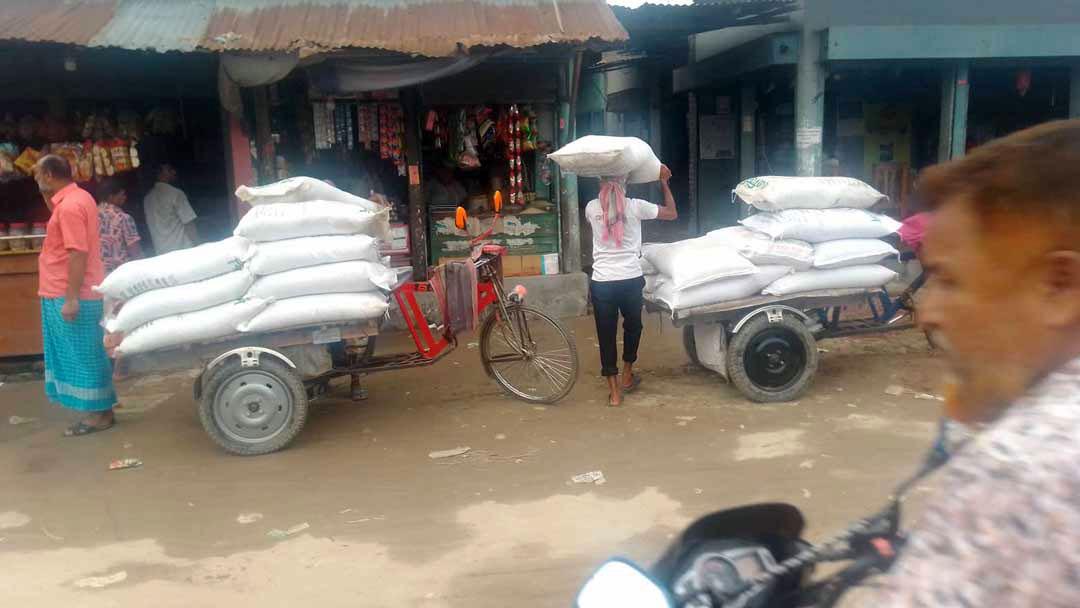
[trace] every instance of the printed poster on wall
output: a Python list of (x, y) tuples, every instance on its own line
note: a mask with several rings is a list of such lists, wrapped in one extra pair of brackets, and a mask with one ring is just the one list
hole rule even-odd
[(736, 150), (735, 121), (731, 116), (713, 115), (704, 115), (699, 117), (700, 158), (704, 160), (727, 159), (735, 158)]

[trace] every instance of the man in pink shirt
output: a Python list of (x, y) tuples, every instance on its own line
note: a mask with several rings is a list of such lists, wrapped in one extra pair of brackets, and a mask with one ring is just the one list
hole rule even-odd
[(103, 312), (102, 298), (91, 290), (104, 279), (97, 205), (91, 195), (73, 182), (69, 161), (56, 155), (47, 155), (39, 160), (35, 170), (35, 178), (51, 213), (39, 261), (39, 294), (42, 305), (42, 322), (45, 362), (45, 388), (48, 399), (65, 407), (87, 413), (87, 417), (67, 429), (66, 436), (80, 436), (111, 428), (114, 423), (113, 407), (117, 398), (112, 381), (112, 367), (104, 349), (101, 323)]

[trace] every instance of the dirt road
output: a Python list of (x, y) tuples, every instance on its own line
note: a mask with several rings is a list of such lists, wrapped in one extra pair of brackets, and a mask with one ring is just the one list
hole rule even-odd
[[(877, 507), (893, 483), (910, 471), (931, 438), (940, 403), (884, 393), (889, 384), (933, 394), (942, 368), (917, 332), (826, 343), (817, 383), (800, 403), (766, 406), (749, 404), (712, 374), (687, 367), (676, 332), (653, 316), (647, 322), (641, 367), (646, 382), (621, 410), (606, 407), (590, 318), (574, 322), (584, 368), (573, 394), (559, 406), (535, 407), (505, 399), (479, 369), (477, 352), (466, 345), (434, 368), (371, 377), (371, 399), (362, 405), (335, 398), (320, 402), (296, 444), (281, 453), (252, 458), (233, 457), (215, 448), (198, 424), (186, 377), (151, 378), (121, 386), (124, 406), (118, 427), (99, 435), (69, 440), (60, 436), (69, 414), (44, 402), (40, 382), (6, 383), (0, 393), (0, 605), (36, 607), (184, 606), (275, 607), (401, 606), (438, 607), (567, 606), (584, 576), (602, 559), (615, 553), (648, 562), (684, 522), (707, 511), (759, 500), (788, 500), (806, 511), (814, 539)], [(605, 485), (571, 485), (572, 475), (602, 469)], [(145, 465), (137, 469), (107, 472), (109, 460), (137, 456)], [(465, 456), (432, 460), (428, 452), (470, 446)], [(24, 424), (8, 424), (11, 415), (38, 419)]]

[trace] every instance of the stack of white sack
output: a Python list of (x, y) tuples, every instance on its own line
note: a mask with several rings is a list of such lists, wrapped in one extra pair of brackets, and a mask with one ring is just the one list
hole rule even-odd
[(643, 247), (642, 256), (643, 269), (646, 274), (646, 293), (650, 299), (662, 302), (673, 311), (680, 309), (748, 297), (760, 293), (762, 288), (791, 271), (790, 267), (775, 264), (756, 266), (733, 245), (708, 235), (703, 237), (666, 244), (648, 244)]
[[(158, 350), (222, 339), (242, 332), (273, 331), (297, 327), (373, 319), (386, 314), (387, 297), (398, 275), (379, 257), (377, 236), (388, 231), (388, 212), (372, 202), (343, 192), (318, 180), (295, 178), (260, 188), (241, 187), (244, 199), (254, 207), (239, 222), (233, 238), (122, 265), (95, 289), (106, 296), (107, 314), (104, 324), (118, 356)], [(306, 193), (338, 200), (296, 200)]]
[(249, 298), (270, 301), (266, 309), (238, 325), (241, 332), (269, 332), (299, 327), (367, 320), (383, 316), (388, 308), (388, 295), (398, 275), (378, 256), (378, 240), (389, 234), (388, 210), (371, 201), (346, 193), (318, 180), (298, 177), (257, 188), (238, 188), (237, 197), (253, 206), (236, 227), (235, 234), (255, 241), (255, 253), (249, 265), (251, 272), (258, 277), (247, 293)]
[(896, 277), (895, 272), (876, 263), (898, 251), (880, 238), (896, 232), (901, 224), (888, 217), (866, 210), (887, 198), (864, 182), (848, 178), (810, 178), (762, 177), (744, 181), (736, 189), (733, 195), (760, 210), (736, 226), (715, 230), (702, 237), (664, 245), (648, 244), (643, 247), (642, 267), (646, 277), (646, 294), (650, 299), (665, 303), (672, 311), (763, 295), (788, 295), (793, 293), (831, 289), (880, 287)]
[(858, 179), (839, 177), (767, 177), (746, 179), (736, 187), (732, 195), (760, 211), (740, 221), (741, 225), (777, 243), (801, 242), (812, 247), (810, 264), (791, 265), (795, 273), (777, 279), (762, 290), (765, 295), (783, 296), (803, 292), (831, 289), (873, 288), (883, 286), (897, 276), (894, 271), (877, 263), (898, 253), (895, 247), (879, 239), (896, 233), (901, 224), (888, 216), (868, 211), (874, 205), (887, 200), (886, 196)]
[(635, 137), (622, 137), (590, 135), (575, 140), (547, 156), (563, 170), (584, 177), (627, 177), (627, 183), (645, 183), (657, 181), (659, 177), (661, 162), (647, 143)]

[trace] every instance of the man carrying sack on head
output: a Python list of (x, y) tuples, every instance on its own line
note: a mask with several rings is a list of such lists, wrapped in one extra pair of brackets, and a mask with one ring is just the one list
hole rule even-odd
[[(642, 331), (643, 290), (645, 282), (639, 257), (642, 243), (642, 221), (658, 219), (670, 221), (677, 219), (676, 205), (669, 184), (672, 172), (661, 164), (659, 176), (664, 198), (663, 206), (625, 196), (626, 176), (601, 178), (599, 198), (587, 203), (585, 214), (593, 232), (593, 269), (590, 285), (590, 294), (593, 305), (603, 373), (609, 384), (609, 406), (621, 406), (623, 393), (633, 391), (640, 383), (640, 378), (633, 373)], [(623, 368), (621, 381), (619, 377), (617, 336), (620, 312), (623, 318)]]
[(50, 401), (88, 415), (66, 430), (66, 436), (81, 436), (110, 428), (114, 425), (113, 407), (116, 401), (111, 364), (104, 349), (101, 322), (103, 314), (102, 299), (90, 289), (104, 280), (97, 206), (92, 196), (74, 182), (68, 161), (56, 155), (45, 155), (36, 165), (35, 178), (51, 214), (39, 259), (39, 295), (41, 299), (45, 368), (45, 392)]

